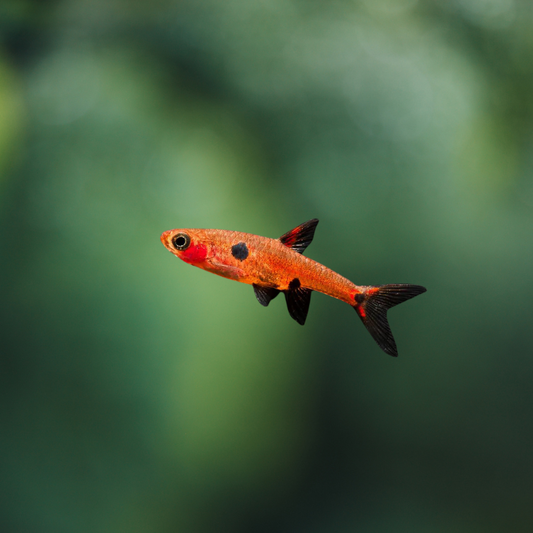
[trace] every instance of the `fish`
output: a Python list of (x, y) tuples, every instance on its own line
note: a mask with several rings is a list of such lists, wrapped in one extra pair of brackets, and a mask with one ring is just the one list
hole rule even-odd
[(371, 335), (384, 352), (394, 357), (398, 355), (397, 346), (388, 322), (387, 313), (389, 309), (426, 291), (426, 287), (409, 284), (392, 284), (377, 286), (357, 285), (325, 266), (303, 255), (303, 253), (312, 241), (319, 220), (315, 218), (300, 225), (276, 239), (241, 232), (215, 229), (174, 229), (163, 232), (160, 238), (165, 247), (184, 262), (220, 276), (253, 286), (256, 298), (265, 307), (283, 291), (289, 314), (297, 323), (304, 325), (307, 317), (312, 291), (320, 292), (342, 301), (353, 307)]

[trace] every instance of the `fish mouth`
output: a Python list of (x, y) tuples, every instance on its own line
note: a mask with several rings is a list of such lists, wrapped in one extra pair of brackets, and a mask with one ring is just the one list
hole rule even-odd
[(168, 230), (168, 231), (163, 232), (160, 237), (160, 239), (162, 243), (166, 248), (170, 250), (170, 237), (172, 233), (172, 230)]

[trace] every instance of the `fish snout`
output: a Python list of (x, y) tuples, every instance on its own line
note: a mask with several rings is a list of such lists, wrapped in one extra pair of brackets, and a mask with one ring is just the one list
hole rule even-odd
[(163, 232), (160, 237), (160, 239), (163, 245), (168, 249), (170, 249), (170, 239), (172, 232), (172, 230), (168, 230), (168, 231)]

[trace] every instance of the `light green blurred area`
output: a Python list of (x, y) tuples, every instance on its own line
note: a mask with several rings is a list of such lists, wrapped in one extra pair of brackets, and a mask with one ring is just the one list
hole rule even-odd
[[(532, 522), (533, 364), (530, 334), (533, 254), (533, 63), (533, 10), (526, 0), (460, 0), (440, 4), (423, 0), (335, 1), (162, 1), (149, 3), (64, 1), (60, 2), (5, 2), (0, 9), (0, 276), (2, 340), (0, 376), (1, 532), (208, 532), (215, 531), (404, 532), (527, 532)], [(360, 284), (418, 283), (429, 292), (389, 313), (401, 356), (396, 361), (381, 352), (349, 306), (315, 293), (304, 329), (290, 319), (282, 297), (265, 309), (258, 304), (250, 287), (213, 276), (176, 260), (158, 241), (162, 231), (182, 226), (230, 229), (274, 237), (315, 216), (321, 221), (308, 255)]]

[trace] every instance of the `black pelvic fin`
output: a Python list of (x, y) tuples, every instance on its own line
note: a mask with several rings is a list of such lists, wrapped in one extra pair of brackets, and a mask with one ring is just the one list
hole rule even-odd
[(288, 310), (292, 318), (302, 325), (306, 324), (305, 323), (309, 308), (312, 290), (301, 287), (284, 291), (287, 304)]
[(302, 224), (280, 237), (280, 241), (287, 246), (299, 253), (303, 253), (312, 240), (313, 239), (316, 227), (319, 221), (318, 219), (313, 219)]
[(274, 288), (266, 287), (261, 286), (256, 284), (253, 284), (254, 291), (257, 299), (262, 306), (268, 306), (271, 300), (275, 298), (279, 293), (280, 291)]

